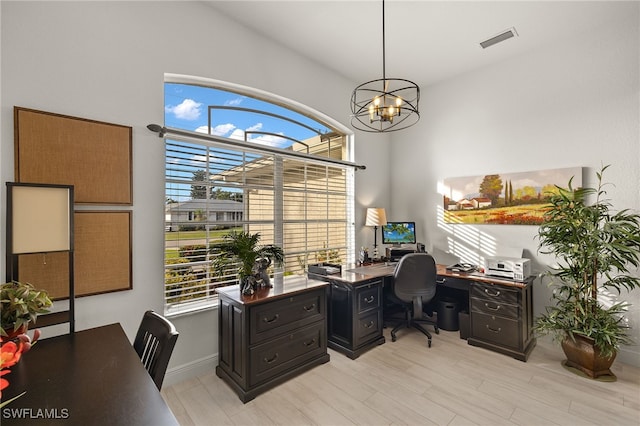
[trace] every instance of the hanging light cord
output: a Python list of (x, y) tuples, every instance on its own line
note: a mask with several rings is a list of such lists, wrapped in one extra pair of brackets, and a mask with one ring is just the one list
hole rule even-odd
[[(385, 31), (385, 1), (383, 0), (382, 3), (382, 44), (383, 72), (383, 86), (385, 86), (386, 78), (386, 54)], [(386, 91), (386, 87), (383, 87), (383, 91), (387, 92)]]
[(417, 84), (409, 80), (396, 78), (386, 79), (386, 27), (385, 0), (382, 1), (382, 79), (371, 80), (356, 87), (352, 93), (351, 100), (351, 124), (356, 129), (369, 132), (387, 132), (399, 130), (409, 127), (416, 123), (420, 116), (418, 108), (420, 90)]

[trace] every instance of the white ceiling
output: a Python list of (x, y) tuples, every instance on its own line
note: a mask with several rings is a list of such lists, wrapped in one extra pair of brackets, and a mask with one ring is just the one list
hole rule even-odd
[[(574, 37), (588, 31), (597, 31), (600, 26), (636, 16), (632, 11), (637, 11), (637, 1), (616, 2), (612, 1), (468, 1), (386, 0), (385, 8), (386, 58), (386, 77), (391, 78), (405, 78), (424, 86), (479, 68), (502, 61), (548, 43)], [(341, 73), (354, 82), (359, 83), (382, 77), (382, 1), (361, 0), (353, 1), (316, 1), (312, 0), (264, 1), (208, 1), (210, 5), (224, 15), (297, 52)], [(483, 50), (478, 43), (511, 27), (515, 27), (519, 36)]]

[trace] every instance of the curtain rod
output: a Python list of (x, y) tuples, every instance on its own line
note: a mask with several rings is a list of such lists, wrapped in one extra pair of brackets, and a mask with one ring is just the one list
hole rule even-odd
[(168, 127), (164, 127), (157, 124), (150, 124), (146, 127), (151, 131), (158, 134), (159, 137), (163, 138), (167, 135), (172, 135), (201, 142), (204, 141), (228, 145), (240, 148), (261, 151), (265, 151), (270, 153), (305, 159), (317, 162), (327, 162), (344, 166), (352, 167), (361, 170), (367, 169), (365, 165), (359, 165), (355, 163), (336, 159), (319, 157), (299, 152), (263, 145), (258, 148), (254, 144), (242, 141), (232, 139), (217, 137), (212, 135), (182, 130)]

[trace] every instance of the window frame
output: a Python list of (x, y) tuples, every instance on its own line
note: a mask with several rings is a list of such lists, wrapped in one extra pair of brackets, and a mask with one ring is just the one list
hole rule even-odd
[[(346, 243), (344, 263), (353, 263), (355, 259), (355, 227), (354, 208), (355, 204), (354, 183), (354, 177), (355, 169), (350, 162), (354, 157), (353, 141), (354, 136), (352, 131), (329, 117), (302, 104), (268, 92), (222, 81), (174, 74), (165, 74), (165, 83), (174, 83), (199, 86), (231, 92), (240, 95), (250, 97), (274, 104), (310, 118), (341, 134), (344, 138), (343, 155), (343, 162), (310, 155), (307, 159), (294, 158), (305, 163), (316, 163), (322, 165), (342, 168), (345, 172), (345, 196), (346, 218), (345, 223)], [(283, 158), (287, 158), (287, 153), (277, 148), (273, 149), (264, 149), (258, 145), (249, 147), (244, 144), (238, 144), (237, 140), (216, 136), (184, 132), (187, 135), (174, 136), (164, 135), (166, 144), (170, 141), (181, 141), (216, 146), (225, 146), (234, 150), (249, 151), (272, 155), (277, 159), (274, 164)], [(210, 296), (191, 302), (180, 302), (174, 305), (167, 303), (166, 288), (166, 279), (163, 283), (163, 302), (166, 316), (177, 316), (208, 309), (214, 309), (218, 307), (217, 295)], [(274, 217), (274, 244), (282, 245), (284, 223), (286, 223), (281, 211), (281, 217)], [(274, 187), (274, 211), (278, 210), (276, 204), (283, 202), (283, 184), (280, 179), (279, 187)], [(165, 162), (165, 192), (167, 183), (167, 166)], [(163, 243), (166, 239), (167, 227), (165, 227)], [(163, 263), (166, 272), (167, 265), (165, 256)], [(244, 216), (240, 223), (248, 221)]]

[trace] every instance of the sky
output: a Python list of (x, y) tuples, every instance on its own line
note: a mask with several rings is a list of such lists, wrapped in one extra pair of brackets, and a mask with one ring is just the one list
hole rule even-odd
[[(232, 108), (242, 108), (259, 110), (287, 117), (304, 124), (323, 133), (329, 130), (315, 121), (282, 107), (269, 103), (234, 93), (198, 86), (170, 83), (165, 83), (165, 126), (207, 134), (209, 106), (220, 106)], [(211, 134), (219, 136), (241, 140), (245, 139), (245, 132), (258, 132), (247, 134), (247, 140), (260, 144), (281, 148), (288, 148), (294, 142), (281, 136), (302, 140), (315, 136), (316, 132), (282, 119), (263, 114), (241, 111), (215, 108), (211, 110)]]
[[(242, 108), (262, 111), (286, 117), (323, 133), (328, 132), (327, 128), (309, 118), (285, 108), (270, 103), (234, 93), (200, 86), (171, 83), (165, 83), (165, 127), (173, 128), (207, 134), (209, 106), (219, 106), (233, 108)], [(241, 140), (245, 140), (245, 132), (247, 132), (247, 141), (278, 148), (289, 148), (294, 142), (290, 139), (303, 140), (317, 136), (317, 132), (283, 119), (260, 113), (216, 108), (211, 110), (211, 135)], [(188, 148), (182, 153), (172, 149), (167, 161), (177, 165), (171, 168), (171, 178), (190, 182), (195, 171), (203, 168), (207, 161), (215, 162), (217, 170), (231, 169), (237, 166), (237, 157), (231, 153), (235, 150), (228, 151), (233, 159), (226, 160), (224, 155), (209, 158)], [(167, 187), (167, 198), (177, 201), (184, 201), (190, 198), (190, 183), (173, 183)], [(216, 148), (219, 153), (227, 151), (223, 148)], [(232, 187), (225, 187), (224, 190), (235, 191)]]

